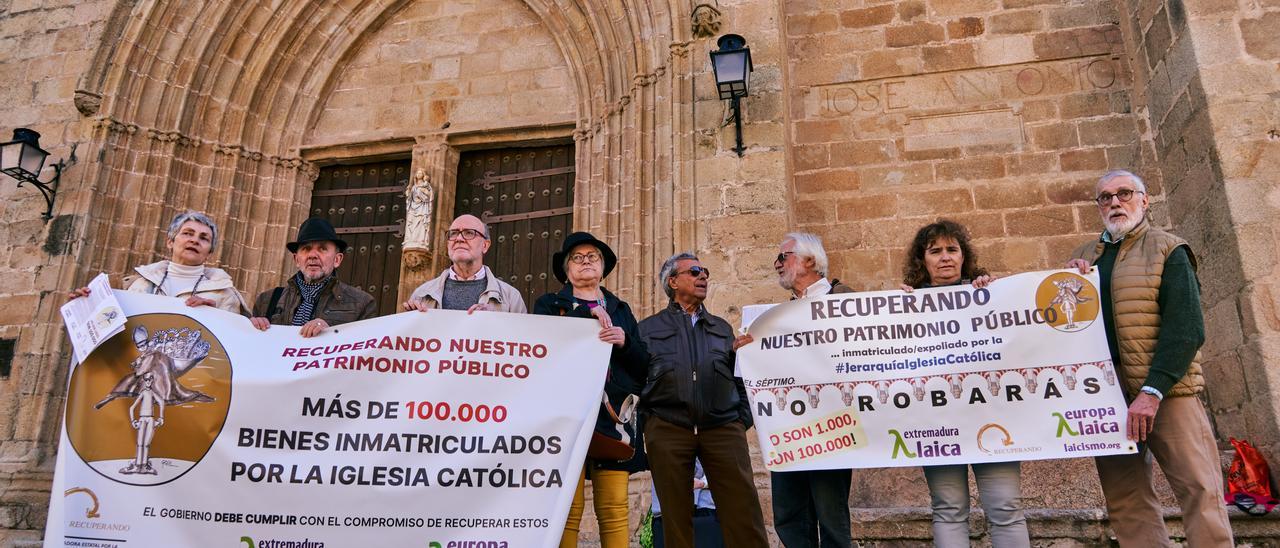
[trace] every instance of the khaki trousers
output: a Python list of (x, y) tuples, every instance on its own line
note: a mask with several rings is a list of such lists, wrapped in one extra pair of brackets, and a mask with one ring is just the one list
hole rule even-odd
[[(620, 470), (595, 469), (590, 471), (594, 506), (599, 528), (600, 543), (602, 548), (627, 548), (630, 534), (628, 522), (628, 496), (629, 472)], [(560, 543), (560, 548), (572, 548), (577, 546), (581, 520), (585, 506), (584, 488), (587, 471), (586, 467), (580, 475)]]
[(743, 424), (736, 421), (716, 428), (700, 429), (697, 433), (650, 415), (645, 421), (645, 445), (655, 489), (662, 509), (665, 547), (670, 548), (694, 548), (693, 514), (695, 509), (692, 494), (695, 457), (700, 459), (713, 495), (725, 545), (734, 548), (764, 548), (768, 546), (762, 511), (754, 484), (748, 445)]
[(1108, 511), (1110, 523), (1122, 547), (1169, 547), (1171, 543), (1162, 518), (1162, 509), (1152, 485), (1151, 456), (1158, 462), (1179, 503), (1189, 546), (1193, 548), (1232, 547), (1234, 543), (1223, 497), (1223, 479), (1217, 447), (1203, 406), (1198, 397), (1170, 397), (1165, 398), (1158, 409), (1154, 427), (1143, 449), (1136, 454), (1099, 457), (1095, 460)]

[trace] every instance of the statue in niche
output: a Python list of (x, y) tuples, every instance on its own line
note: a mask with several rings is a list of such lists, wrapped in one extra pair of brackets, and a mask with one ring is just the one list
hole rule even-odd
[(434, 205), (434, 190), (424, 169), (419, 169), (405, 191), (406, 203), (405, 233), (403, 248), (406, 252), (412, 249), (426, 251), (430, 250), (432, 217)]
[(711, 37), (717, 34), (721, 27), (721, 13), (716, 8), (709, 4), (698, 4), (694, 9), (691, 16), (692, 22), (692, 33), (694, 38), (702, 38)]

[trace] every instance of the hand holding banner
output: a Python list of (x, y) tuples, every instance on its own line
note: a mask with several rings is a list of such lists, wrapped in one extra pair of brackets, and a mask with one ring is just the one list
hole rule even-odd
[(1125, 438), (1126, 404), (1109, 355), (1097, 289), (1097, 272), (1085, 277), (1070, 270), (1020, 274), (999, 280), (983, 290), (963, 285), (915, 290), (835, 294), (781, 304), (760, 315), (749, 327), (755, 342), (739, 350), (740, 367), (751, 399), (762, 453), (770, 470), (782, 471), (1011, 461), (1133, 453), (1137, 446)]

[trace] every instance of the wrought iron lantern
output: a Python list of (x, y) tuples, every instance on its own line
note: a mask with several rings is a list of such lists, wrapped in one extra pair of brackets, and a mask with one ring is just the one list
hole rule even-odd
[(745, 148), (742, 140), (741, 99), (749, 94), (749, 77), (753, 70), (750, 52), (743, 37), (735, 34), (727, 34), (720, 37), (717, 42), (719, 50), (710, 52), (711, 60), (720, 100), (729, 100), (735, 122), (736, 136), (735, 152), (741, 157)]
[(41, 182), (38, 178), (49, 153), (39, 146), (39, 133), (26, 128), (16, 128), (12, 142), (0, 143), (0, 172), (15, 179), (19, 188), (25, 183), (29, 183), (36, 187), (46, 199), (47, 209), (42, 218), (49, 220), (52, 216), (52, 209), (61, 172), (66, 165), (64, 161), (60, 160), (52, 166), (55, 170), (53, 178), (47, 182)]

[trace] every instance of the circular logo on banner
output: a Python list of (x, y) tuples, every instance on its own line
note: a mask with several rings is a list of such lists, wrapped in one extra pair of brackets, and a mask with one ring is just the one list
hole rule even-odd
[(146, 314), (129, 318), (125, 330), (107, 341), (73, 371), (67, 398), (66, 433), (76, 454), (90, 467), (106, 478), (125, 484), (143, 486), (163, 484), (182, 476), (206, 455), (226, 422), (231, 396), (232, 367), (222, 344), (200, 322), (178, 314)]
[[(993, 454), (993, 448), (1007, 447), (1014, 445), (1014, 441), (1008, 430), (998, 423), (987, 423), (978, 430), (976, 437), (976, 441), (980, 450), (988, 454)], [(989, 438), (984, 440), (984, 437), (989, 431), (993, 432)]]
[(1047, 277), (1037, 288), (1035, 298), (1036, 307), (1045, 315), (1046, 324), (1060, 331), (1073, 332), (1085, 329), (1099, 317), (1101, 304), (1098, 291), (1089, 280), (1077, 274), (1068, 272), (1059, 272)]

